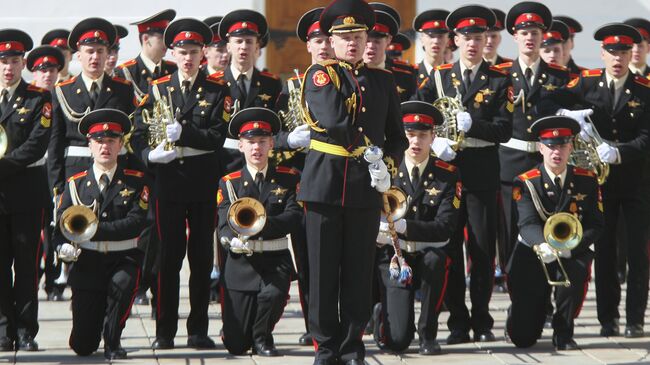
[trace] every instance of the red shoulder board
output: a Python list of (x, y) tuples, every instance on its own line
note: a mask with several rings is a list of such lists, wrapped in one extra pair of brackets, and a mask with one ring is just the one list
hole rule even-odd
[(576, 86), (579, 83), (580, 79), (580, 78), (576, 76), (577, 77), (572, 78), (570, 82), (567, 85), (568, 88), (572, 88)]
[(438, 159), (437, 158), (434, 163), (436, 167), (452, 172), (455, 172), (457, 169), (457, 167), (453, 165)]
[(574, 167), (574, 174), (576, 175), (592, 177), (596, 177), (595, 176), (594, 172), (589, 170), (577, 167)]
[(495, 66), (490, 66), (489, 69), (503, 75), (508, 75), (508, 72), (499, 68)]
[(496, 65), (495, 67), (499, 69), (504, 69), (511, 68), (513, 66), (513, 62), (511, 60), (510, 62), (506, 62)]
[(136, 170), (128, 169), (124, 169), (124, 174), (128, 176), (143, 177), (144, 177), (144, 173), (140, 171)]
[(429, 80), (429, 78), (427, 77), (425, 78), (424, 78), (422, 82), (418, 85), (418, 89), (422, 89), (426, 84)]
[(518, 177), (523, 181), (527, 180), (541, 176), (541, 171), (538, 169), (533, 169), (519, 175)]
[(209, 77), (211, 77), (222, 78), (225, 74), (223, 70), (219, 70), (221, 71), (217, 71), (209, 75)]
[(27, 89), (27, 90), (32, 91), (34, 91), (42, 93), (46, 91), (45, 89), (35, 86), (31, 84), (28, 84)]
[(176, 66), (176, 63), (173, 61), (168, 60), (164, 60), (162, 61), (166, 63), (165, 64), (169, 65)]
[(118, 66), (118, 68), (123, 69), (123, 68), (131, 66), (136, 64), (137, 63), (136, 59), (132, 59), (128, 61), (127, 61), (122, 64)]
[(562, 71), (567, 71), (568, 69), (564, 66), (552, 63), (547, 63), (548, 67), (554, 69)]
[(240, 178), (241, 176), (241, 171), (238, 171), (234, 172), (224, 176), (222, 179), (225, 181), (227, 181), (233, 179)]
[(453, 65), (452, 63), (450, 63), (441, 65), (435, 67), (436, 70), (441, 70), (450, 69), (454, 66)]
[(276, 168), (276, 172), (289, 174), (296, 175), (297, 173), (297, 171), (295, 169), (284, 166), (277, 166)]
[(112, 80), (117, 81), (115, 82), (121, 83), (126, 85), (130, 85), (132, 83), (128, 80), (117, 77), (112, 77)]
[(260, 75), (264, 76), (278, 80), (279, 78), (279, 77), (271, 73), (264, 71), (260, 71)]
[(650, 79), (648, 79), (648, 78), (636, 75), (634, 80), (636, 83), (650, 88)]
[(172, 75), (168, 75), (163, 77), (162, 77), (152, 81), (153, 86), (154, 85), (170, 81)]
[(68, 181), (72, 181), (77, 179), (83, 177), (87, 176), (87, 169), (86, 171), (80, 172), (68, 178)]
[(392, 66), (391, 71), (395, 72), (399, 72), (404, 73), (410, 75), (412, 75), (412, 72), (406, 69), (395, 67), (393, 67)]
[(57, 84), (57, 86), (63, 86), (75, 82), (77, 77), (76, 76), (64, 81), (62, 81)]
[[(208, 81), (216, 84), (223, 85), (225, 84), (225, 81), (223, 79), (223, 72), (221, 71), (214, 73), (206, 77), (206, 81)], [(221, 74), (218, 73), (221, 72)]]
[(601, 69), (593, 69), (589, 70), (586, 70), (582, 71), (581, 75), (584, 77), (594, 77), (601, 76), (603, 72), (603, 70)]

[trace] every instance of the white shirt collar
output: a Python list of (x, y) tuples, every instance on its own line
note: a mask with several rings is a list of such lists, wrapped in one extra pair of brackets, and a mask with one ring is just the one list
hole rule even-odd
[(550, 179), (550, 180), (554, 182), (555, 178), (558, 176), (560, 177), (560, 181), (563, 188), (566, 178), (568, 169), (566, 167), (565, 169), (560, 175), (556, 175), (551, 171), (544, 165), (544, 168)]
[(536, 61), (530, 66), (527, 66), (523, 61), (521, 57), (519, 57), (518, 60), (523, 76), (525, 75), (526, 68), (530, 67), (532, 71), (533, 75), (532, 79), (534, 79), (538, 72), (540, 63), (541, 63), (541, 57), (538, 57)]
[(211, 75), (219, 71), (215, 69), (208, 65), (206, 65), (206, 71), (207, 75)]
[(484, 57), (484, 60), (491, 63), (491, 65), (496, 66), (497, 64), (496, 62), (498, 58), (498, 54), (494, 54), (496, 55), (492, 58), (488, 58), (490, 59)]
[(427, 76), (428, 74), (429, 76), (434, 68), (434, 66), (430, 64), (425, 59), (422, 61), (424, 65), (427, 72)]
[(100, 166), (94, 163), (93, 166), (93, 171), (95, 178), (96, 183), (97, 182), (98, 186), (100, 186), (100, 179), (103, 173), (107, 174), (109, 178), (109, 182), (112, 181), (115, 174), (117, 168), (117, 164), (111, 169), (107, 171), (103, 170)]
[(187, 78), (185, 78), (181, 72), (178, 72), (179, 84), (182, 88), (184, 80), (185, 81), (189, 81), (189, 86), (190, 90), (191, 90), (196, 79), (198, 74), (198, 72), (194, 75)]
[(9, 102), (13, 96), (17, 88), (20, 83), (20, 79), (19, 81), (13, 84), (13, 85), (6, 88), (0, 88), (0, 94), (3, 92), (1, 91), (7, 89), (7, 102)]
[(256, 167), (249, 164), (246, 164), (246, 167), (249, 173), (253, 179), (254, 180), (257, 173), (260, 172), (264, 175), (264, 178), (266, 178), (267, 173), (269, 165), (267, 164), (263, 169), (259, 170)]
[(158, 63), (157, 64), (152, 61), (152, 60), (142, 53), (141, 52), (140, 56), (145, 66), (149, 71), (149, 72), (153, 74), (156, 66), (158, 66), (161, 70), (162, 60)]
[(423, 172), (427, 165), (429, 160), (429, 156), (428, 156), (421, 162), (416, 165), (410, 158), (410, 157), (405, 154), (405, 156), (404, 161), (408, 172), (409, 178), (410, 180), (411, 178), (412, 171), (415, 166), (417, 166), (419, 171), (420, 177), (422, 176)]
[(98, 79), (94, 80), (87, 76), (82, 72), (81, 74), (82, 80), (83, 81), (86, 88), (86, 90), (90, 92), (93, 81), (97, 83), (98, 91), (102, 89), (102, 84), (105, 73), (102, 73), (100, 77)]
[(467, 67), (462, 60), (459, 61), (460, 65), (461, 73), (463, 80), (465, 76), (465, 70), (469, 68), (472, 72), (470, 75), (470, 81), (473, 81), (476, 76), (477, 72), (481, 65), (483, 61), (479, 62), (478, 64), (474, 65), (471, 67)]
[(620, 90), (624, 85), (627, 78), (628, 74), (620, 78), (615, 78), (608, 73), (606, 71), (606, 85), (609, 89), (609, 84), (613, 79), (616, 91)]
[(643, 64), (641, 68), (637, 68), (634, 64), (630, 63), (629, 66), (629, 70), (630, 72), (638, 74), (645, 77), (644, 72), (646, 68), (646, 64)]
[(235, 80), (237, 80), (238, 79), (240, 74), (244, 74), (246, 77), (246, 81), (250, 82), (252, 78), (254, 67), (254, 66), (244, 72), (240, 72), (232, 63), (230, 67), (232, 73)]

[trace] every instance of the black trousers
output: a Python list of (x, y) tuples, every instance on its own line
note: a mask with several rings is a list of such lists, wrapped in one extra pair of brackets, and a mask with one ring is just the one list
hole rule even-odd
[(222, 340), (228, 352), (234, 355), (241, 355), (247, 352), (254, 343), (272, 345), (273, 341), (272, 332), (274, 327), (280, 319), (288, 299), (291, 273), (286, 272), (280, 275), (287, 278), (284, 285), (277, 285), (283, 281), (270, 278), (264, 278), (262, 286), (259, 291), (241, 291), (228, 289), (227, 277), (225, 278), (222, 302), (223, 335)]
[[(208, 336), (208, 313), (210, 282), (210, 275), (213, 265), (213, 232), (215, 227), (216, 213), (216, 205), (212, 202), (175, 202), (158, 199), (156, 203), (157, 227), (160, 240), (160, 267), (158, 273), (156, 336), (168, 339), (173, 339), (177, 333), (180, 280), (180, 272), (184, 258), (187, 253), (191, 273), (189, 280), (189, 296), (191, 309), (187, 321), (187, 329), (188, 335)], [(189, 227), (189, 236), (185, 231)]]
[(300, 303), (304, 319), (306, 332), (309, 332), (308, 316), (309, 312), (309, 269), (307, 247), (307, 241), (304, 222), (304, 220), (299, 228), (294, 232), (291, 233), (291, 241), (295, 259)]
[[(542, 264), (533, 249), (519, 242), (514, 250), (508, 280), (511, 302), (506, 324), (506, 329), (511, 340), (517, 347), (529, 347), (535, 344), (542, 334), (546, 315), (546, 307), (553, 288), (548, 283), (543, 271)], [(587, 291), (590, 278), (590, 267), (594, 253), (588, 250), (577, 254), (568, 259), (560, 259), (566, 271), (571, 282), (571, 287), (556, 286), (554, 294), (556, 310), (554, 314), (552, 323), (555, 336), (568, 339), (573, 337), (574, 325), (574, 319), (579, 315)], [(546, 265), (552, 280), (559, 280), (561, 276), (557, 261)]]
[(305, 204), (310, 283), (309, 310), (310, 331), (316, 343), (316, 360), (326, 360), (340, 358), (342, 362), (365, 358), (365, 349), (362, 339), (364, 328), (370, 317), (371, 292), (376, 240), (379, 226), (380, 208), (359, 208), (343, 207), (311, 202)]
[(648, 244), (647, 207), (643, 200), (637, 196), (619, 197), (605, 195), (603, 201), (605, 228), (603, 235), (596, 241), (595, 252), (596, 293), (598, 320), (603, 325), (609, 324), (617, 320), (620, 316), (618, 309), (621, 297), (621, 289), (617, 274), (617, 225), (619, 221), (619, 214), (623, 214), (626, 224), (627, 239), (621, 243), (627, 244), (627, 259), (629, 271), (627, 279), (626, 320), (627, 325), (643, 325), (648, 298), (648, 282), (649, 278), (648, 259)]
[[(451, 259), (448, 287), (445, 298), (445, 303), (450, 313), (448, 321), (448, 326), (451, 331), (467, 331), (471, 328), (475, 333), (479, 333), (491, 330), (494, 322), (489, 312), (489, 306), (494, 278), (494, 268), (496, 244), (497, 206), (497, 191), (468, 191), (464, 190), (462, 199), (457, 227), (449, 243), (445, 249)], [(463, 250), (464, 230), (467, 226), (467, 250), (471, 261), (470, 272), (470, 296), (472, 305), (471, 316), (465, 304), (465, 295), (466, 285), (464, 271)]]
[(7, 214), (0, 214), (0, 264), (0, 337), (8, 337), (14, 339), (20, 336), (36, 336), (39, 330), (38, 317), (38, 301), (37, 297), (40, 257), (38, 257), (39, 247), (41, 243), (40, 234), (43, 223), (44, 215), (44, 209), (34, 209), (33, 211)]
[[(105, 349), (114, 350), (119, 347), (121, 334), (129, 315), (140, 277), (140, 269), (142, 254), (138, 249), (105, 253), (89, 250), (84, 250), (71, 270), (72, 307), (73, 325), (69, 340), (69, 345), (78, 355), (87, 356), (96, 351), (103, 335)], [(101, 273), (92, 272), (101, 269)]]
[(405, 285), (390, 279), (389, 274), (389, 265), (394, 252), (392, 246), (387, 245), (377, 249), (377, 274), (380, 287), (382, 309), (380, 323), (374, 326), (380, 330), (373, 333), (376, 342), (385, 344), (386, 348), (399, 352), (406, 350), (413, 339), (415, 330), (414, 321), (414, 297), (416, 289), (421, 291), (421, 312), (418, 320), (417, 329), (420, 342), (430, 342), (436, 340), (438, 328), (438, 318), (445, 290), (447, 286), (448, 270), (450, 262), (444, 250), (436, 248), (428, 248), (416, 254), (404, 253), (406, 260), (413, 270), (413, 281), (411, 285)]

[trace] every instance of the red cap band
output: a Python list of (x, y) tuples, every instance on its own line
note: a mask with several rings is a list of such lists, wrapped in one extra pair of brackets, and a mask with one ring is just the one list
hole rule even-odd
[(100, 30), (91, 30), (89, 31), (84, 33), (80, 36), (78, 41), (77, 44), (79, 44), (83, 41), (89, 39), (99, 39), (108, 43), (108, 37), (106, 33)]
[(272, 132), (271, 124), (267, 122), (261, 121), (251, 121), (244, 123), (240, 128), (239, 134), (240, 133), (241, 134), (251, 130), (260, 129), (266, 131), (270, 133)]
[(392, 43), (388, 46), (388, 50), (391, 51), (403, 51), (403, 47), (402, 44), (396, 43)]
[(0, 43), (0, 52), (13, 51), (17, 51), (24, 52), (24, 46), (22, 43), (15, 41), (7, 41), (9, 42), (4, 42)]
[(422, 24), (420, 31), (422, 31), (432, 29), (448, 29), (444, 20), (431, 20), (433, 21), (428, 21)]
[(602, 43), (603, 45), (618, 44), (631, 45), (634, 43), (633, 38), (628, 36), (621, 35), (619, 36), (609, 36), (603, 39)]
[(405, 114), (403, 117), (403, 123), (419, 123), (423, 124), (434, 125), (434, 119), (430, 116), (423, 114)]
[(241, 22), (237, 22), (231, 25), (232, 26), (228, 29), (228, 33), (231, 33), (237, 30), (244, 29), (249, 29), (259, 34), (259, 30), (258, 26), (254, 23), (247, 21), (243, 21)]
[(471, 17), (473, 18), (466, 18), (460, 19), (454, 28), (458, 29), (468, 27), (475, 27), (473, 26), (481, 27), (485, 27), (487, 26), (487, 22), (485, 19), (481, 18)]
[(569, 27), (569, 30), (570, 34), (574, 34), (576, 33), (576, 29), (572, 27)]
[(494, 27), (497, 28), (504, 28), (503, 23), (499, 20), (498, 19), (495, 23)]
[(571, 129), (567, 128), (555, 128), (551, 129), (547, 129), (540, 131), (540, 133), (539, 137), (543, 139), (557, 138), (562, 137), (569, 137), (573, 135)]
[(44, 56), (39, 58), (34, 62), (33, 67), (34, 68), (35, 68), (43, 64), (48, 64), (51, 66), (58, 66), (59, 64), (56, 58), (57, 57), (45, 56)]
[(550, 32), (545, 32), (543, 35), (543, 40), (554, 39), (562, 41), (563, 39), (561, 33), (557, 31), (548, 31)]
[(104, 123), (97, 123), (93, 125), (89, 128), (88, 134), (92, 134), (100, 132), (112, 131), (116, 132), (121, 133), (123, 132), (121, 124), (113, 122), (106, 122)]
[(196, 32), (186, 31), (177, 34), (174, 38), (172, 44), (176, 44), (178, 42), (192, 40), (190, 41), (195, 41), (199, 43), (204, 43), (204, 39), (203, 39), (202, 35)]
[(650, 34), (646, 29), (642, 28), (637, 28), (637, 29), (644, 39), (646, 40), (650, 39)]
[(221, 41), (221, 39), (218, 34), (214, 33), (213, 34), (212, 43), (216, 43)]
[(55, 38), (49, 43), (51, 46), (58, 47), (68, 48), (67, 39), (63, 38)]
[(524, 13), (517, 17), (514, 23), (515, 26), (524, 23), (536, 23), (542, 25), (544, 24), (543, 18), (537, 14), (533, 13)]
[(139, 33), (144, 33), (152, 29), (159, 29), (164, 30), (168, 25), (170, 21), (168, 20), (161, 20), (159, 21), (151, 22), (140, 24), (138, 24), (138, 29)]
[(318, 21), (316, 21), (310, 26), (307, 32), (307, 36), (309, 37), (309, 35), (315, 32), (321, 32), (320, 26), (320, 22)]
[(373, 28), (373, 31), (381, 33), (386, 33), (386, 34), (390, 33), (390, 28), (386, 25), (378, 23), (376, 23)]

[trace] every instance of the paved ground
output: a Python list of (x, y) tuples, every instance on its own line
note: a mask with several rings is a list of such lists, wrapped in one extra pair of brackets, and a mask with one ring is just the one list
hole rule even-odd
[[(599, 326), (596, 317), (593, 283), (581, 315), (576, 322), (576, 340), (581, 347), (580, 351), (566, 352), (555, 352), (550, 342), (551, 330), (545, 330), (542, 340), (532, 349), (520, 350), (503, 341), (503, 328), (508, 299), (506, 294), (494, 293), (491, 308), (495, 321), (495, 333), (500, 341), (488, 344), (469, 344), (446, 346), (444, 340), (448, 334), (446, 327), (447, 312), (440, 316), (441, 328), (439, 335), (444, 354), (438, 357), (423, 357), (418, 355), (416, 341), (407, 353), (398, 355), (380, 352), (374, 344), (371, 336), (366, 336), (365, 340), (368, 350), (367, 363), (372, 364), (430, 364), (436, 362), (448, 364), (568, 364), (572, 365), (589, 364), (622, 364), (641, 363), (650, 364), (650, 338), (629, 340), (622, 337), (604, 338), (598, 336)], [(189, 311), (187, 293), (187, 287), (182, 288), (181, 321), (176, 341), (177, 349), (153, 352), (149, 347), (155, 332), (155, 323), (150, 318), (150, 308), (145, 306), (134, 306), (132, 317), (128, 320), (123, 336), (123, 345), (128, 351), (129, 359), (119, 362), (130, 364), (270, 364), (312, 364), (313, 348), (297, 346), (297, 340), (304, 330), (301, 311), (297, 298), (297, 289), (294, 284), (291, 293), (291, 299), (283, 318), (275, 329), (275, 341), (283, 357), (267, 359), (256, 356), (229, 356), (217, 336), (220, 326), (220, 309), (217, 304), (211, 305), (210, 335), (217, 341), (218, 348), (214, 351), (198, 351), (184, 347), (186, 340), (184, 321)], [(69, 302), (52, 302), (42, 301), (40, 307), (40, 318), (41, 330), (37, 337), (41, 350), (36, 353), (0, 353), (0, 364), (11, 363), (48, 364), (83, 364), (106, 363), (101, 352), (86, 358), (77, 357), (66, 345), (71, 326)], [(184, 268), (185, 279), (188, 274)]]

